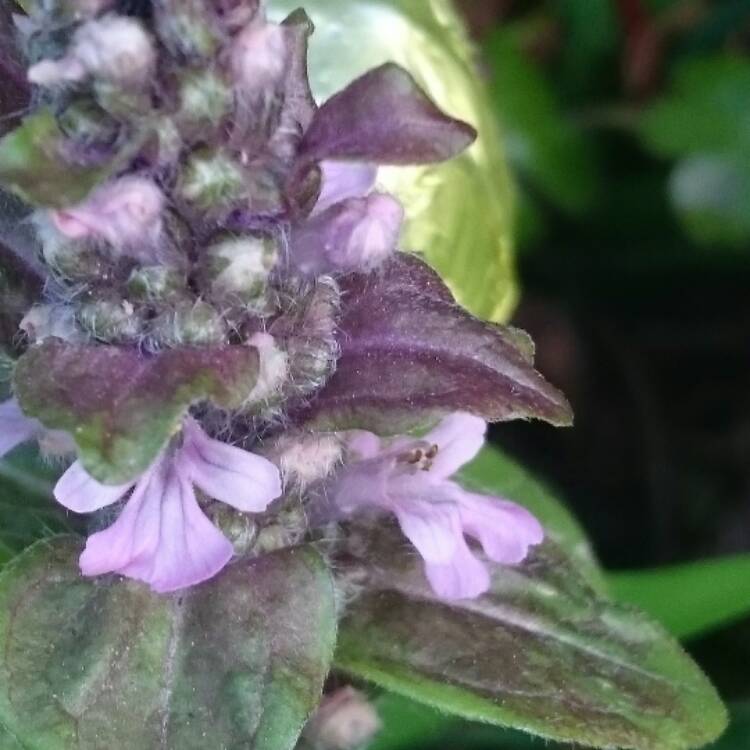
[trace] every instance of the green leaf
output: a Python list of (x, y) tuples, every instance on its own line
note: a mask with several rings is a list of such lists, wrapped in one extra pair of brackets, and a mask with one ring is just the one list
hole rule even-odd
[(257, 379), (258, 353), (254, 347), (228, 346), (174, 349), (150, 357), (134, 349), (105, 346), (92, 347), (70, 344), (57, 339), (50, 339), (27, 351), (16, 365), (14, 377), (15, 394), (27, 415), (38, 418), (47, 428), (69, 431), (75, 439), (81, 460), (89, 473), (102, 482), (113, 484), (127, 483), (143, 472), (173, 435), (191, 404), (208, 399), (222, 408), (239, 408), (250, 393)]
[(536, 479), (524, 468), (497, 448), (486, 446), (473, 461), (462, 469), (458, 476), (463, 486), (488, 494), (501, 496), (527, 508), (542, 522), (548, 538), (565, 551), (578, 571), (593, 588), (601, 592), (606, 590), (604, 575), (596, 560), (594, 553), (582, 527), (568, 509), (543, 483)]
[(104, 176), (101, 169), (73, 165), (64, 159), (60, 148), (63, 139), (54, 114), (48, 110), (43, 110), (25, 119), (23, 123), (0, 140), (0, 182), (30, 203), (53, 207), (70, 205), (81, 201)]
[(538, 547), (522, 565), (514, 568), (495, 566), (491, 592), (477, 600), (447, 603), (435, 599), (425, 582), (420, 561), (407, 550), (397, 530), (382, 528), (357, 535), (356, 551), (349, 550), (359, 562), (358, 572), (369, 576), (359, 598), (349, 607), (341, 632), (335, 664), (344, 671), (442, 711), (473, 720), (519, 729), (548, 738), (600, 747), (618, 747), (639, 750), (677, 750), (698, 747), (716, 738), (726, 726), (725, 709), (710, 683), (674, 640), (658, 625), (635, 610), (610, 602), (593, 591), (565, 554), (551, 540)]
[(635, 604), (651, 614), (680, 639), (688, 639), (725, 625), (750, 613), (750, 555), (732, 557), (642, 571), (612, 573), (608, 575), (608, 584), (614, 596), (620, 601)]
[[(462, 305), (480, 317), (498, 322), (508, 319), (518, 299), (512, 237), (512, 186), (493, 109), (476, 66), (476, 56), (462, 23), (449, 0), (418, 2), (411, 0), (309, 0), (303, 5), (317, 27), (310, 44), (310, 69), (313, 91), (321, 102), (367, 70), (392, 61), (407, 69), (442, 110), (473, 125), (479, 132), (479, 140), (467, 153), (443, 165), (414, 168), (390, 168), (379, 171), (379, 183), (396, 194), (404, 204), (408, 215), (402, 247), (422, 254), (447, 282)], [(299, 6), (298, 0), (277, 0), (269, 5), (269, 12), (278, 21)]]
[(131, 580), (81, 579), (76, 562), (81, 543), (70, 537), (37, 543), (4, 569), (0, 581), (0, 720), (24, 747), (47, 750), (141, 750), (231, 748), (254, 750), (292, 750), (308, 716), (317, 704), (332, 655), (336, 628), (332, 580), (320, 555), (309, 546), (290, 549), (232, 565), (214, 580), (173, 596), (159, 596)]
[(43, 464), (32, 449), (25, 448), (14, 451), (12, 455), (0, 461), (0, 568), (26, 547), (41, 538), (48, 537), (69, 530), (69, 526), (64, 509), (53, 500), (52, 493), (55, 470)]
[(64, 135), (53, 112), (48, 109), (41, 109), (24, 119), (20, 125), (0, 139), (0, 185), (6, 187), (30, 204), (53, 208), (68, 207), (83, 200), (96, 185), (121, 168), (136, 154), (146, 137), (146, 132), (136, 134), (120, 143), (114, 144), (110, 153), (95, 164), (83, 164), (68, 153), (76, 148)]

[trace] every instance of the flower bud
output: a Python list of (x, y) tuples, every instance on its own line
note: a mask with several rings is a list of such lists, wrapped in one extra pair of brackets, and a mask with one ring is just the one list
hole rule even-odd
[(167, 49), (178, 61), (196, 64), (209, 61), (218, 49), (221, 40), (217, 17), (211, 12), (210, 5), (203, 0), (153, 0), (154, 18), (158, 35), (161, 41)]
[(49, 269), (60, 279), (75, 282), (86, 282), (94, 280), (106, 280), (112, 271), (112, 264), (98, 252), (94, 244), (85, 240), (72, 240), (58, 231), (43, 211), (35, 216), (36, 233), (41, 245), (43, 258)]
[(181, 157), (184, 145), (182, 135), (174, 119), (170, 115), (154, 116), (152, 137), (146, 144), (142, 153), (154, 167), (170, 171), (174, 169), (174, 165)]
[(186, 139), (205, 139), (207, 135), (219, 130), (223, 125), (232, 108), (232, 90), (217, 70), (209, 68), (201, 70), (189, 70), (180, 81), (179, 102), (179, 109), (175, 117), (177, 128)]
[(269, 331), (276, 337), (289, 355), (291, 388), (298, 394), (308, 394), (320, 388), (334, 371), (338, 354), (338, 346), (335, 335), (339, 311), (340, 291), (335, 281), (329, 277), (321, 277), (307, 293), (298, 290), (289, 296), (294, 301), (290, 310), (275, 321)]
[(135, 300), (146, 302), (163, 302), (180, 297), (186, 293), (186, 277), (178, 270), (165, 266), (147, 266), (133, 270), (127, 282), (128, 295)]
[(295, 546), (301, 542), (309, 527), (304, 509), (299, 502), (280, 507), (275, 512), (272, 522), (262, 527), (259, 532), (253, 551), (256, 556), (261, 556), (277, 550)]
[(161, 237), (163, 225), (162, 216), (165, 201), (162, 192), (152, 181), (140, 177), (128, 176), (104, 185), (96, 189), (83, 203), (71, 208), (51, 212), (52, 221), (58, 230), (67, 237), (74, 240), (93, 239), (104, 240), (114, 249), (143, 262), (154, 258), (155, 248)]
[(125, 301), (103, 300), (97, 300), (82, 304), (78, 310), (77, 319), (80, 327), (94, 338), (107, 343), (128, 343), (137, 341), (143, 333), (143, 320), (131, 303)]
[(207, 514), (211, 520), (229, 540), (234, 547), (235, 556), (245, 556), (253, 549), (258, 535), (258, 527), (251, 514), (240, 512), (223, 503), (212, 503), (207, 509)]
[(171, 309), (164, 311), (152, 321), (149, 339), (155, 348), (173, 348), (181, 346), (205, 346), (226, 344), (227, 340), (226, 326), (218, 312), (209, 304), (200, 300), (196, 302), (181, 302)]
[(288, 62), (287, 30), (276, 24), (267, 23), (260, 13), (235, 37), (230, 56), (230, 69), (235, 91), (235, 124), (232, 142), (248, 151), (253, 152), (261, 148), (276, 128), (283, 101), (283, 89)]
[(351, 687), (345, 687), (326, 695), (305, 729), (304, 736), (315, 750), (353, 750), (368, 745), (380, 729), (381, 725), (376, 709), (367, 699), (365, 695)]
[(278, 255), (275, 241), (268, 237), (244, 236), (230, 236), (213, 243), (200, 254), (200, 276), (205, 284), (207, 293), (213, 300), (227, 304), (240, 304), (254, 311), (256, 307), (260, 313), (265, 309), (265, 294), (269, 275), (276, 263)]
[(191, 154), (180, 178), (177, 190), (178, 196), (193, 208), (206, 215), (217, 217), (229, 211), (234, 207), (242, 203), (246, 195), (243, 170), (239, 164), (227, 153), (204, 148)]
[(330, 475), (342, 459), (343, 449), (340, 438), (334, 434), (285, 432), (276, 439), (265, 452), (266, 457), (279, 467), (285, 486), (291, 485), (302, 489)]
[(24, 317), (19, 327), (32, 343), (38, 343), (48, 338), (53, 337), (72, 342), (83, 341), (84, 337), (77, 325), (73, 308), (63, 305), (35, 305)]
[(81, 82), (89, 77), (124, 90), (133, 91), (150, 86), (156, 67), (156, 52), (151, 38), (140, 23), (134, 19), (113, 14), (86, 23), (79, 27), (66, 54), (58, 60), (44, 60), (29, 68), (28, 77), (32, 83), (45, 87)]
[(77, 145), (81, 149), (110, 150), (117, 141), (121, 131), (121, 125), (97, 104), (93, 99), (85, 98), (73, 101), (57, 118), (60, 129), (64, 136)]
[(266, 333), (256, 333), (248, 340), (247, 344), (256, 347), (259, 353), (259, 369), (257, 381), (246, 402), (248, 406), (264, 403), (268, 405), (279, 399), (282, 389), (289, 376), (289, 366), (288, 355), (278, 347), (273, 337)]
[(238, 97), (255, 100), (273, 91), (285, 75), (287, 60), (287, 46), (284, 28), (278, 25), (266, 22), (259, 14), (235, 37), (231, 53), (230, 66)]
[(230, 33), (234, 33), (239, 31), (251, 22), (258, 13), (260, 9), (260, 0), (213, 0), (213, 4), (224, 28)]

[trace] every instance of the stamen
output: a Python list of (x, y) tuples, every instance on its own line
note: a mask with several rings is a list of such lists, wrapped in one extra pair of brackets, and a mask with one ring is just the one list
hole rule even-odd
[(408, 453), (407, 453), (405, 457), (405, 461), (410, 464), (418, 464), (422, 459), (424, 455), (423, 451), (420, 449), (416, 449)]

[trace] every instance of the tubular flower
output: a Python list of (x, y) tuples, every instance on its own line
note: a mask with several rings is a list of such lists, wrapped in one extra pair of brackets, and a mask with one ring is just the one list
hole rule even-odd
[(351, 433), (348, 440), (349, 453), (355, 460), (345, 468), (328, 489), (329, 496), (340, 510), (349, 516), (373, 506), (394, 514), (403, 532), (417, 549), (424, 560), (426, 575), (435, 593), (446, 600), (474, 598), (489, 590), (490, 576), (487, 567), (467, 544), (466, 536), (476, 539), (490, 560), (505, 565), (518, 564), (524, 560), (530, 547), (542, 543), (544, 535), (541, 525), (527, 510), (509, 501), (468, 491), (450, 479), (460, 468), (474, 458), (484, 443), (486, 423), (481, 419), (466, 413), (455, 413), (443, 419), (439, 425), (422, 439), (399, 438), (387, 443), (371, 432), (358, 431)]
[(263, 458), (208, 437), (195, 420), (187, 419), (182, 430), (182, 445), (164, 451), (147, 471), (134, 483), (116, 486), (103, 485), (92, 478), (78, 462), (74, 463), (55, 487), (55, 498), (67, 508), (78, 513), (90, 513), (112, 504), (132, 492), (117, 521), (109, 527), (90, 536), (80, 560), (82, 574), (92, 576), (114, 572), (146, 582), (157, 592), (175, 591), (207, 580), (219, 572), (233, 557), (233, 546), (209, 520), (200, 507), (193, 487), (197, 487), (208, 496), (247, 513), (260, 513), (281, 494), (280, 476), (275, 466)]

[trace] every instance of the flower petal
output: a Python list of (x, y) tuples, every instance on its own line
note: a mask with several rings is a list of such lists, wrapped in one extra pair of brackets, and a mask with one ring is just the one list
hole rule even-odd
[(83, 575), (97, 575), (108, 572), (114, 572), (146, 582), (157, 592), (164, 593), (194, 585), (215, 576), (229, 561), (233, 554), (233, 546), (211, 523), (199, 507), (189, 480), (171, 459), (163, 458), (142, 479), (117, 521), (107, 529), (90, 537), (80, 560)]
[(437, 596), (447, 600), (476, 598), (488, 590), (490, 583), (489, 574), (485, 566), (470, 550), (463, 535), (458, 507), (452, 502), (432, 502), (415, 498), (400, 498), (393, 506), (403, 532), (415, 546), (424, 560), (426, 576)]
[(133, 483), (115, 486), (102, 484), (90, 476), (83, 466), (80, 461), (75, 461), (62, 476), (54, 488), (55, 499), (66, 508), (77, 513), (90, 513), (114, 503), (126, 494), (133, 485)]
[(322, 186), (320, 195), (314, 209), (313, 214), (321, 213), (335, 204), (350, 198), (364, 197), (374, 188), (378, 168), (373, 164), (361, 162), (348, 162), (324, 161), (319, 164), (322, 171)]
[(0, 403), (0, 457), (6, 454), (19, 445), (31, 439), (42, 429), (39, 422), (26, 416), (15, 399), (10, 399)]
[(208, 437), (193, 419), (185, 423), (185, 443), (178, 459), (182, 471), (202, 490), (210, 497), (230, 505), (243, 512), (257, 513), (265, 510), (271, 502), (280, 496), (282, 492), (280, 472), (274, 464), (262, 457)]
[(387, 493), (389, 476), (392, 472), (395, 461), (393, 457), (387, 455), (366, 460), (356, 461), (344, 467), (326, 488), (325, 495), (340, 510), (347, 515), (371, 507), (379, 507), (389, 510), (393, 509)]
[(290, 256), (293, 262), (302, 273), (312, 275), (337, 272), (369, 271), (381, 264), (396, 251), (404, 215), (403, 208), (394, 197), (381, 193), (373, 193), (364, 198), (351, 198), (336, 204), (295, 227), (291, 235)]
[(487, 426), (484, 420), (471, 414), (463, 412), (456, 412), (442, 419), (438, 426), (424, 437), (425, 442), (437, 445), (439, 449), (431, 467), (430, 474), (439, 479), (447, 479), (476, 456), (484, 444)]
[(467, 492), (457, 485), (450, 483), (453, 487), (455, 497), (459, 505), (461, 520), (465, 532), (479, 541), (488, 557), (498, 563), (509, 565), (521, 563), (526, 557), (530, 547), (541, 543), (544, 538), (544, 531), (538, 520), (526, 509), (516, 504), (500, 498)]
[(363, 430), (353, 430), (345, 433), (345, 443), (347, 451), (358, 460), (363, 460), (373, 458), (382, 452), (382, 442), (379, 436), (371, 432)]

